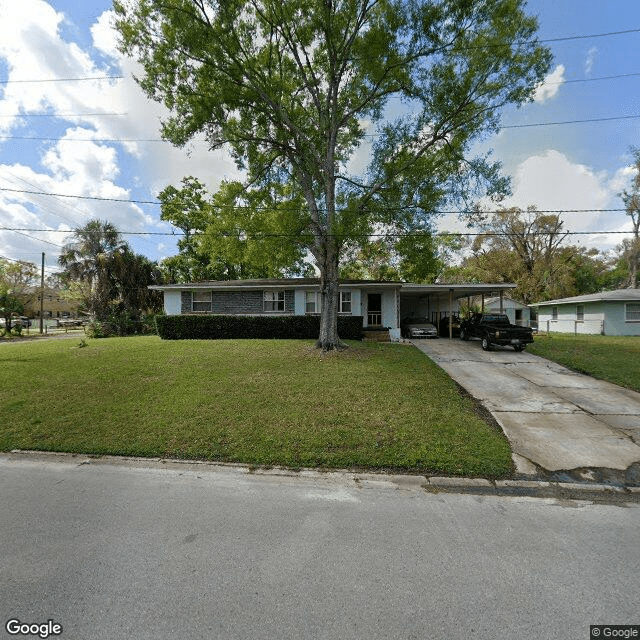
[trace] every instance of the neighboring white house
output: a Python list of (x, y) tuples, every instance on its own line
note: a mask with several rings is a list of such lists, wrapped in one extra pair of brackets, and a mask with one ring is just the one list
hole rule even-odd
[(640, 289), (621, 289), (531, 304), (538, 309), (538, 329), (542, 331), (589, 334), (616, 335), (640, 335)]
[[(150, 286), (151, 289), (164, 291), (164, 310), (169, 315), (192, 314), (273, 315), (307, 315), (320, 313), (320, 283), (318, 278), (290, 278), (232, 281), (216, 281)], [(457, 313), (459, 308), (458, 300), (472, 296), (498, 294), (503, 297), (505, 291), (515, 288), (515, 284), (428, 285), (394, 282), (358, 280), (341, 280), (340, 285), (339, 314), (362, 316), (364, 328), (389, 328), (391, 339), (399, 339), (401, 322), (405, 319), (424, 318), (437, 323), (439, 319)]]
[[(484, 300), (484, 311), (488, 313), (501, 313), (506, 314), (509, 318), (510, 323), (527, 327), (531, 326), (531, 309), (526, 305), (508, 297), (504, 296), (501, 303), (500, 298), (496, 297), (489, 298)], [(502, 312), (500, 306), (502, 303)]]

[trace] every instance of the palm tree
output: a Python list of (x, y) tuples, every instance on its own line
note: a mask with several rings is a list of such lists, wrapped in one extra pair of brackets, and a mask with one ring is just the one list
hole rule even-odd
[(112, 282), (110, 266), (115, 253), (129, 248), (114, 225), (108, 221), (92, 220), (83, 226), (75, 228), (72, 239), (64, 246), (58, 262), (69, 279), (82, 282), (88, 284), (88, 295), (85, 301), (88, 310), (100, 318), (107, 314), (114, 287)]

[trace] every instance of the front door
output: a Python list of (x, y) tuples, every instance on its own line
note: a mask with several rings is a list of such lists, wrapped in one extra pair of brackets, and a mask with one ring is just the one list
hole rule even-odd
[(368, 293), (368, 301), (367, 326), (382, 326), (381, 301), (381, 294), (377, 293)]

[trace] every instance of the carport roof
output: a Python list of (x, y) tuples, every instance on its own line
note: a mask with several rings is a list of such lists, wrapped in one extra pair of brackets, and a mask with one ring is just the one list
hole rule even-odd
[(447, 295), (450, 293), (456, 298), (460, 298), (474, 296), (482, 294), (489, 295), (516, 288), (517, 284), (509, 283), (477, 284), (422, 284), (402, 283), (401, 289), (401, 293), (409, 293), (430, 294)]

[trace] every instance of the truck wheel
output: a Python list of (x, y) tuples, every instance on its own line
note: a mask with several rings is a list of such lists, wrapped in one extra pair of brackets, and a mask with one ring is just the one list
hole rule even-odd
[(483, 350), (488, 351), (491, 349), (491, 342), (488, 336), (483, 336), (482, 338), (481, 345)]
[(465, 330), (461, 328), (459, 336), (461, 340), (465, 341), (468, 340), (468, 337)]
[(514, 345), (514, 350), (517, 352), (521, 352), (525, 349), (525, 345), (521, 344), (518, 344)]

